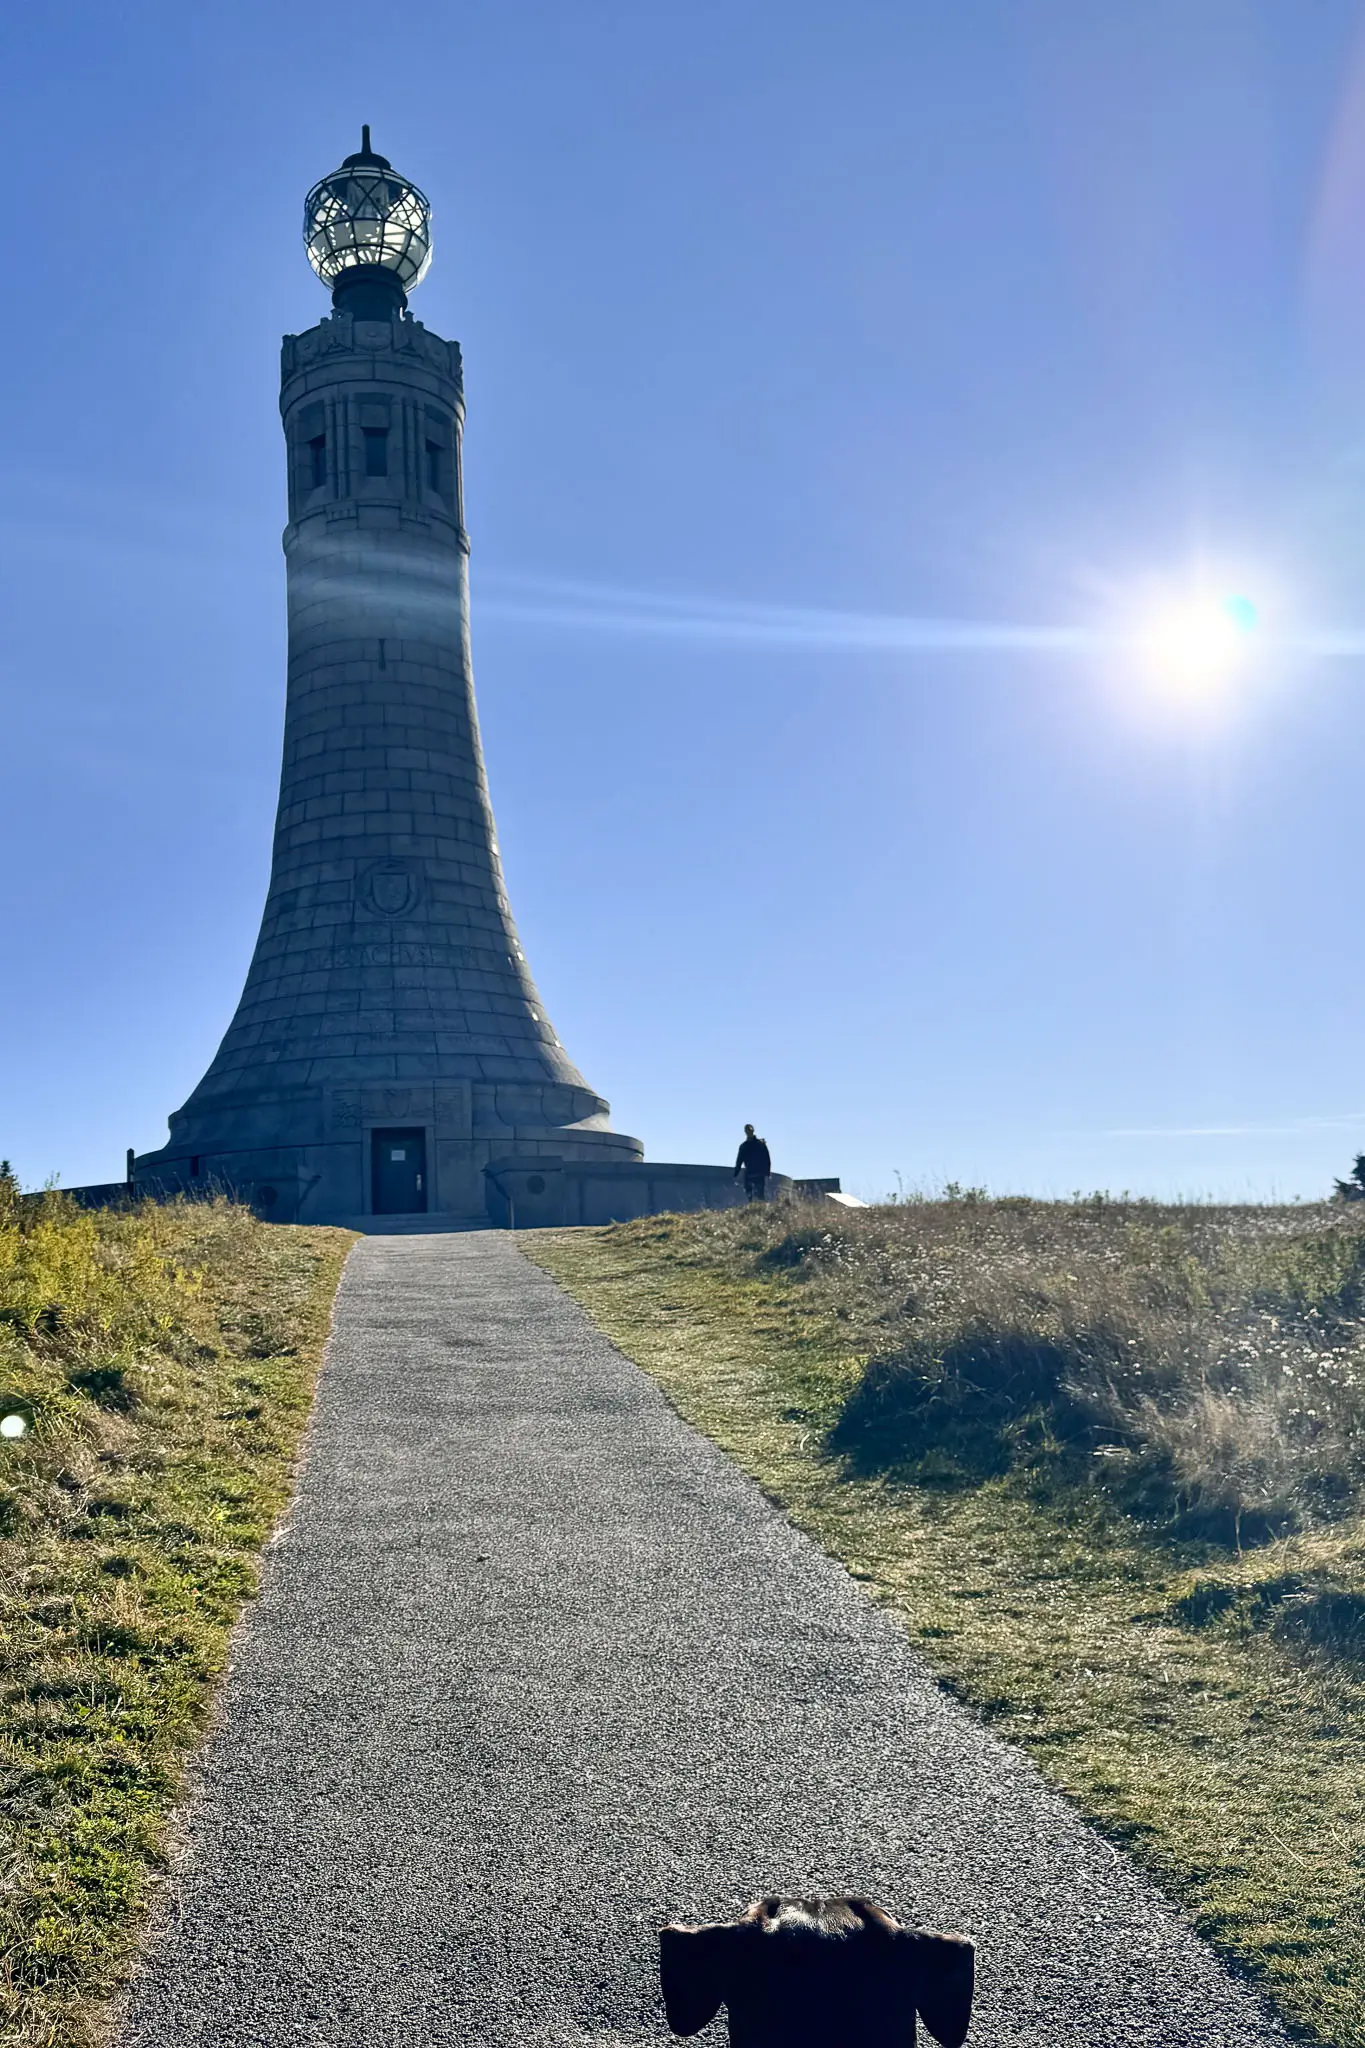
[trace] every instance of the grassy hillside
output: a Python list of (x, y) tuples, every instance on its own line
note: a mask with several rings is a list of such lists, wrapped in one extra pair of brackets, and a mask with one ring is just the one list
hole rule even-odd
[(1096, 1199), (1071, 1205), (963, 1199), (850, 1212), (777, 1206), (522, 1238), (525, 1249), (576, 1293), (599, 1325), (907, 1627), (948, 1685), (1033, 1754), (1043, 1772), (1150, 1868), (1223, 1952), (1253, 1975), (1297, 2029), (1334, 2048), (1365, 2048), (1365, 1209), (1162, 1207)]
[(227, 1202), (86, 1215), (58, 1196), (21, 1204), (12, 1180), (0, 1173), (0, 1426), (23, 1434), (0, 1434), (0, 1842), (0, 2042), (81, 2048), (102, 2038), (108, 1996), (119, 1984), (166, 1846), (168, 1815), (223, 1663), (230, 1626), (256, 1585), (259, 1552), (286, 1500), (342, 1262), (351, 1240), (344, 1232), (267, 1228)]

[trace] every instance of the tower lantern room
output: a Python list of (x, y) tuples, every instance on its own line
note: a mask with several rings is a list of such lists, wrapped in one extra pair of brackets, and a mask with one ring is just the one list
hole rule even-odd
[(304, 204), (304, 238), (309, 262), (320, 280), (332, 290), (334, 305), (363, 318), (384, 318), (405, 308), (407, 295), (424, 277), (431, 261), (431, 208), (423, 192), (396, 173), (388, 160), (371, 149), (369, 125), (363, 126), (361, 150), (346, 157), (340, 168), (314, 186)]

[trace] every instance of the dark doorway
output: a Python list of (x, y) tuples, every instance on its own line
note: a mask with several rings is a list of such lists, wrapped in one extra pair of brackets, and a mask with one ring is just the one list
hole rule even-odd
[(424, 1212), (428, 1208), (424, 1129), (387, 1129), (372, 1131), (372, 1190), (373, 1210), (375, 1214)]

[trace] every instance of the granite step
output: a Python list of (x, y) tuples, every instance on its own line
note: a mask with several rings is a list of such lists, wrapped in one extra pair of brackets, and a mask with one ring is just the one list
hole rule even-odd
[(338, 1219), (338, 1226), (368, 1235), (385, 1236), (431, 1234), (492, 1230), (496, 1227), (485, 1214), (468, 1215), (451, 1212), (418, 1212), (401, 1214), (373, 1214), (350, 1216)]

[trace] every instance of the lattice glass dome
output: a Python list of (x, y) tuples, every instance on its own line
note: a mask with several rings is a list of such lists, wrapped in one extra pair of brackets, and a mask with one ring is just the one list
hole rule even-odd
[(368, 126), (364, 128), (362, 150), (344, 160), (341, 168), (315, 185), (305, 201), (304, 237), (308, 259), (317, 276), (331, 288), (347, 269), (376, 265), (392, 273), (404, 291), (411, 290), (424, 276), (431, 260), (430, 206), (422, 191), (393, 172), (389, 161), (371, 151)]

